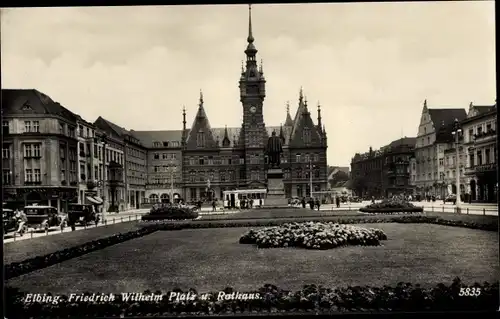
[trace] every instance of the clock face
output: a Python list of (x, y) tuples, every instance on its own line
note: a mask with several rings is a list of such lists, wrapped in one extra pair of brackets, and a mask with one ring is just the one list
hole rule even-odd
[(250, 108), (250, 112), (253, 113), (255, 113), (257, 109), (255, 106), (251, 106)]

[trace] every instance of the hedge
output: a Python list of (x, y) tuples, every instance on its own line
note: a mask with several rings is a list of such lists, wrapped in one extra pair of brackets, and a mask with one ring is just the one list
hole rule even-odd
[(359, 209), (360, 212), (369, 213), (389, 214), (398, 213), (416, 213), (423, 212), (423, 208), (421, 207), (417, 207), (397, 208), (392, 207), (380, 208), (372, 208), (364, 207)]
[[(241, 300), (243, 295), (237, 295), (233, 288), (226, 288), (222, 292), (237, 297), (232, 300), (218, 300), (219, 292), (210, 293), (205, 301), (194, 289), (184, 291), (177, 289), (167, 293), (146, 291), (142, 294), (161, 296), (162, 300), (154, 301), (124, 301), (120, 294), (114, 294), (114, 301), (98, 303), (68, 301), (68, 296), (61, 296), (58, 303), (24, 303), (25, 294), (14, 288), (6, 288), (6, 318), (69, 318), (82, 317), (82, 313), (89, 317), (171, 316), (178, 315), (201, 315), (263, 313), (289, 314), (300, 312), (311, 312), (317, 314), (345, 312), (396, 311), (417, 312), (428, 311), (461, 311), (496, 310), (498, 306), (499, 282), (476, 284), (467, 287), (457, 278), (449, 286), (442, 283), (432, 288), (425, 288), (409, 283), (399, 283), (396, 287), (385, 286), (381, 287), (359, 286), (332, 289), (314, 285), (306, 285), (302, 289), (293, 292), (281, 289), (269, 283), (252, 292), (245, 292), (247, 297), (251, 296), (258, 299)], [(172, 293), (189, 293), (195, 298), (189, 301), (168, 301)], [(463, 291), (481, 291), (478, 296), (459, 296)], [(91, 296), (90, 292), (84, 295)]]

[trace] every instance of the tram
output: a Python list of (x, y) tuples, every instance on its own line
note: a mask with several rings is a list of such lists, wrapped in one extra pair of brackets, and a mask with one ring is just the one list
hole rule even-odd
[(239, 190), (233, 190), (223, 191), (223, 203), (225, 208), (241, 208), (241, 200), (247, 200), (254, 199), (253, 207), (258, 207), (259, 205), (263, 205), (266, 197), (267, 191), (266, 189), (243, 189)]

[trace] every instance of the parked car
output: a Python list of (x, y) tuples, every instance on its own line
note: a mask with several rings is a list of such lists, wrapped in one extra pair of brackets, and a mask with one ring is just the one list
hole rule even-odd
[(4, 234), (6, 234), (10, 232), (16, 232), (22, 235), (27, 229), (26, 224), (26, 220), (20, 216), (16, 215), (16, 212), (10, 209), (4, 208), (2, 209), (3, 221), (3, 228)]
[(62, 228), (66, 227), (66, 216), (59, 214), (56, 208), (51, 206), (34, 205), (30, 206), (26, 206), (24, 209), (27, 219), (26, 225), (35, 229), (43, 229), (47, 230), (52, 227), (56, 226)]
[(89, 224), (89, 223), (93, 223), (98, 224), (100, 219), (98, 214), (96, 212), (93, 205), (87, 204), (68, 204), (68, 223), (73, 227), (78, 223), (85, 226)]
[(457, 198), (455, 194), (450, 194), (452, 195), (448, 195), (444, 200), (444, 203), (446, 203), (450, 202), (454, 204), (455, 206)]

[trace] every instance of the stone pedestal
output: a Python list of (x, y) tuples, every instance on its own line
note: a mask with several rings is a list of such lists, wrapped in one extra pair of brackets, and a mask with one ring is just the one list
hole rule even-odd
[(288, 201), (285, 195), (284, 185), (283, 178), (283, 173), (282, 169), (278, 168), (268, 169), (267, 179), (268, 191), (267, 196), (264, 202), (264, 208), (275, 207), (288, 207)]

